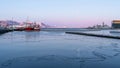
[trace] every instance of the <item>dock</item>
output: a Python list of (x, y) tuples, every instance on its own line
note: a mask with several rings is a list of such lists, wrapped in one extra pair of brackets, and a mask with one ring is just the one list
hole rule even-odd
[(11, 32), (13, 30), (5, 29), (0, 29), (0, 35), (8, 32)]
[(107, 38), (116, 39), (120, 39), (120, 37), (118, 36), (105, 35), (97, 34), (89, 33), (77, 32), (66, 32), (64, 33), (71, 34), (80, 35), (89, 36), (96, 37)]

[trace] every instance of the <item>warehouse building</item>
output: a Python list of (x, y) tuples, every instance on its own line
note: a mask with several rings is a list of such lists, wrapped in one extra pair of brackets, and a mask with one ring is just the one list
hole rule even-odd
[(112, 28), (120, 28), (120, 20), (113, 20), (112, 23)]

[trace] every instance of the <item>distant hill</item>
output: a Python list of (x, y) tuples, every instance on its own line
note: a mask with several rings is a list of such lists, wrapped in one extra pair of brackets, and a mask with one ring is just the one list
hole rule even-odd
[(6, 28), (6, 27), (14, 25), (19, 25), (19, 22), (14, 21), (10, 20), (4, 20), (6, 21), (1, 20), (0, 23), (0, 27)]
[(5, 22), (9, 25), (19, 25), (21, 23), (14, 21), (9, 20)]
[(44, 28), (51, 28), (51, 26), (44, 23), (41, 23), (41, 27)]

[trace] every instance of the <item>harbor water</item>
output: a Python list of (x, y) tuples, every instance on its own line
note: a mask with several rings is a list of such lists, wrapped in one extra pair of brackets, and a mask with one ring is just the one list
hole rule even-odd
[[(78, 35), (66, 34), (65, 31), (55, 31), (43, 30), (45, 31), (35, 32), (24, 32), (26, 31), (18, 32), (16, 31), (7, 33), (0, 35), (0, 68), (120, 68), (120, 40), (118, 39), (113, 39), (94, 37)], [(95, 33), (106, 34), (116, 36), (120, 36), (120, 34), (114, 34), (109, 33), (109, 30), (105, 30), (103, 31), (88, 31), (91, 33)], [(87, 32), (86, 29), (85, 31)], [(80, 31), (79, 29), (78, 31)]]

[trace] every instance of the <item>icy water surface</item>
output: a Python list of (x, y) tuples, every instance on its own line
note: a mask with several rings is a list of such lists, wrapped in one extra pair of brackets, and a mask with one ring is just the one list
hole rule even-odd
[(65, 34), (65, 32), (53, 32), (45, 31), (41, 31), (39, 32), (12, 32), (4, 34), (0, 36), (0, 68), (120, 68), (120, 40), (113, 39), (101, 38), (85, 36), (77, 35)]

